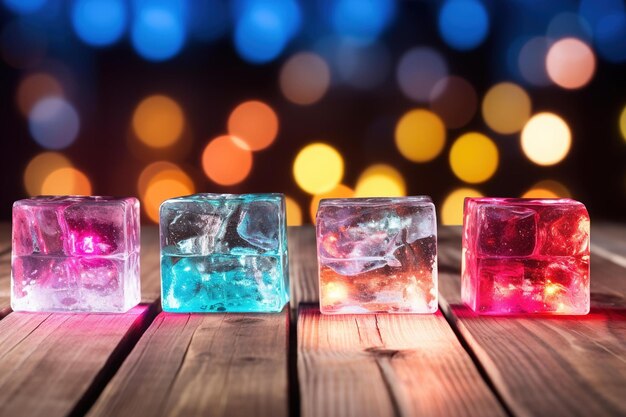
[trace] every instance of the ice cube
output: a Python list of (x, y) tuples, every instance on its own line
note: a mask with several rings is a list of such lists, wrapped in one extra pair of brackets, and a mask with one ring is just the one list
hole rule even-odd
[(95, 201), (70, 205), (61, 212), (67, 227), (68, 246), (69, 256), (97, 255), (112, 255), (128, 253), (132, 249), (129, 241), (130, 236), (124, 232), (127, 219), (128, 204), (122, 201)]
[(408, 197), (403, 198), (333, 199), (321, 201), (317, 216), (317, 238), (322, 312), (335, 314), (349, 311), (370, 312), (412, 312), (417, 313), (432, 312), (436, 305), (436, 225), (434, 207), (428, 197)]
[(138, 255), (139, 249), (139, 204), (135, 198), (121, 199), (106, 197), (38, 197), (16, 202), (14, 206), (13, 241), (18, 243), (13, 246), (12, 259), (12, 305), (15, 311), (69, 311), (92, 312), (124, 312), (136, 305), (140, 300)]
[(284, 196), (279, 194), (248, 194), (240, 195), (218, 194), (199, 194), (167, 200), (161, 207), (161, 248), (162, 302), (165, 312), (271, 312), (280, 311), (288, 300), (288, 271)]
[(479, 220), (480, 224), (478, 234), (478, 254), (486, 256), (519, 257), (531, 255), (534, 251), (537, 235), (536, 213), (534, 209), (527, 207), (505, 207), (494, 205), (485, 205), (479, 209)]
[(590, 226), (589, 215), (584, 207), (549, 207), (540, 212), (540, 227), (542, 231), (542, 243), (540, 247), (540, 253), (545, 255), (556, 256), (573, 256), (583, 254), (589, 252), (589, 244)]
[(529, 199), (473, 198), (466, 200), (464, 218), (462, 277), (462, 299), (475, 311), (486, 314), (548, 313), (553, 314), (586, 314), (589, 310), (590, 291), (589, 282), (589, 219), (585, 208), (581, 203), (568, 199)]
[(263, 251), (277, 251), (279, 246), (279, 230), (280, 212), (283, 208), (274, 203), (266, 201), (253, 201), (242, 206), (240, 219), (237, 227), (237, 231), (240, 237), (247, 242), (252, 245), (259, 248)]
[(162, 245), (166, 253), (182, 255), (190, 254), (205, 255), (215, 252), (223, 251), (226, 244), (225, 237), (228, 223), (234, 211), (233, 207), (223, 204), (200, 204), (192, 202), (176, 202), (163, 205), (161, 211), (161, 233)]

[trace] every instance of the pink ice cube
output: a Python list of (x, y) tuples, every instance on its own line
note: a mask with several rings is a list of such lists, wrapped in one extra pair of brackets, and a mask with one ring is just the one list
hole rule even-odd
[(589, 263), (589, 216), (584, 204), (570, 199), (520, 199), (498, 198), (469, 198), (465, 200), (463, 242), (462, 285), (462, 298), (474, 311), (484, 314), (511, 314), (532, 313), (580, 315), (588, 313), (590, 308)]
[(11, 300), (12, 308), (17, 311), (125, 312), (140, 302), (139, 271), (139, 202), (134, 198), (90, 197), (66, 196), (60, 197), (42, 196), (15, 202), (13, 210), (12, 295)]

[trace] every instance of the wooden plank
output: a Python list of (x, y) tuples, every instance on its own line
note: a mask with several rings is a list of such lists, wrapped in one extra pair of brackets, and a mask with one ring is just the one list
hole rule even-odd
[(607, 260), (591, 254), (592, 312), (587, 316), (570, 317), (558, 316), (517, 316), (509, 317), (479, 316), (463, 305), (460, 298), (460, 251), (460, 236), (455, 239), (450, 238), (440, 248), (444, 262), (439, 282), (442, 309), (464, 339), (510, 410), (517, 416), (549, 415), (554, 416), (623, 416), (626, 412), (624, 389), (626, 385), (626, 324), (626, 270)]
[(98, 385), (108, 378), (133, 344), (133, 340), (149, 318), (149, 306), (142, 305), (123, 315), (100, 314), (94, 315), (12, 313), (0, 321), (0, 416), (41, 416), (45, 417), (66, 416), (82, 407), (83, 402), (88, 401)]
[(626, 225), (617, 223), (601, 222), (592, 222), (591, 227), (591, 232), (592, 250), (595, 245), (616, 255), (626, 258)]
[(288, 322), (288, 307), (280, 314), (176, 314), (160, 313), (91, 410), (88, 416), (205, 416), (266, 416), (279, 417), (288, 415), (288, 358), (287, 354)]
[[(126, 314), (48, 314), (10, 313), (0, 321), (0, 416), (26, 415), (31, 416), (60, 417), (72, 414), (83, 414), (90, 406), (156, 315), (158, 294), (151, 289), (159, 287), (158, 272), (144, 267), (141, 284), (150, 291), (142, 297), (150, 303), (140, 305)], [(142, 254), (142, 265), (158, 265), (158, 251), (154, 250), (157, 233), (143, 233), (142, 241), (145, 249)], [(10, 254), (6, 253), (0, 257), (0, 264), (4, 264), (0, 281), (0, 311), (3, 299), (8, 299), (10, 267)]]
[[(505, 412), (481, 377), (441, 313), (433, 315), (321, 315), (317, 306), (301, 305), (298, 316), (298, 377), (300, 389), (301, 415), (305, 417), (329, 416), (448, 416), (452, 415), (483, 416), (504, 416)], [(317, 263), (311, 261), (315, 256), (314, 234), (311, 228), (294, 229), (290, 237), (297, 242), (294, 255), (299, 259), (305, 259), (306, 263), (292, 270), (292, 281), (296, 287), (296, 300), (317, 301)]]
[(301, 412), (302, 417), (359, 416), (502, 416), (506, 415), (495, 397), (481, 378), (473, 363), (440, 313), (432, 315), (321, 315), (317, 307), (301, 306), (298, 324), (298, 370), (300, 386)]

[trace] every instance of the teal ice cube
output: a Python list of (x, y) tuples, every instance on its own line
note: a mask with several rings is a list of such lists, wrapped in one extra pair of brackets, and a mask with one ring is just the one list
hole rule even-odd
[(164, 201), (160, 209), (161, 275), (161, 297), (163, 310), (169, 312), (280, 312), (289, 300), (288, 257), (286, 231), (285, 199), (283, 194), (196, 194)]

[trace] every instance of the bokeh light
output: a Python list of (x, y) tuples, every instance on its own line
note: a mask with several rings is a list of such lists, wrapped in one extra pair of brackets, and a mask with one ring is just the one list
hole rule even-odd
[(402, 57), (399, 62), (396, 75), (398, 83), (402, 92), (410, 99), (420, 102), (428, 101), (434, 85), (441, 79), (448, 75), (448, 67), (446, 62), (440, 53), (433, 49), (428, 47), (415, 47), (406, 52)]
[(302, 210), (296, 200), (288, 196), (285, 196), (286, 214), (287, 226), (298, 226), (302, 224)]
[(494, 175), (498, 167), (499, 161), (499, 152), (494, 142), (486, 136), (480, 133), (471, 132), (460, 136), (454, 143), (450, 151), (449, 160), (452, 170), (457, 177), (463, 181), (469, 183), (481, 183), (486, 181)]
[(315, 224), (316, 220), (316, 214), (318, 209), (319, 203), (322, 199), (335, 198), (349, 198), (353, 197), (355, 193), (353, 189), (343, 184), (338, 184), (337, 186), (328, 192), (321, 194), (314, 195), (311, 201), (310, 206), (310, 214), (312, 222)]
[[(159, 221), (159, 209), (162, 202), (170, 198), (187, 195), (195, 193), (195, 187), (191, 178), (183, 171), (175, 165), (166, 165), (161, 162), (157, 162), (146, 167), (140, 176), (140, 180), (138, 186), (140, 189), (140, 198), (142, 198), (142, 206), (146, 213), (149, 219), (156, 223)], [(145, 192), (141, 193), (141, 189), (145, 184)]]
[(255, 151), (267, 148), (274, 142), (278, 133), (279, 123), (277, 115), (271, 107), (265, 103), (260, 101), (246, 101), (237, 106), (231, 113), (228, 120), (228, 130), (229, 134), (245, 142), (250, 150)]
[(579, 13), (592, 27), (596, 27), (606, 16), (623, 13), (625, 9), (623, 0), (580, 0), (579, 7)]
[(401, 117), (396, 126), (395, 133), (395, 144), (401, 154), (407, 159), (413, 162), (427, 162), (437, 157), (441, 152), (445, 144), (446, 132), (444, 124), (436, 114), (428, 110), (422, 109), (416, 109), (408, 112)]
[(49, 149), (62, 149), (67, 147), (74, 142), (78, 134), (80, 126), (80, 122), (78, 114), (72, 105), (62, 98), (58, 97), (46, 97), (36, 103), (29, 114), (29, 130), (34, 140), (43, 147)]
[(5, 25), (3, 29), (1, 42), (2, 46), (2, 57), (6, 63), (15, 68), (22, 69), (33, 68), (39, 66), (46, 55), (47, 49), (48, 41), (45, 31), (40, 27), (26, 20), (15, 20)]
[(558, 41), (551, 46), (546, 57), (546, 67), (549, 76), (554, 83), (566, 89), (575, 89), (583, 87), (590, 81), (594, 74), (596, 65), (595, 56), (591, 48), (585, 43), (575, 38), (565, 38)]
[(34, 73), (27, 76), (21, 80), (17, 90), (16, 97), (17, 104), (20, 111), (24, 116), (28, 115), (36, 103), (45, 97), (61, 97), (64, 95), (63, 88), (56, 78), (46, 73)]
[(176, 164), (168, 161), (156, 161), (146, 166), (142, 171), (138, 179), (137, 186), (138, 196), (143, 200), (149, 185), (152, 181), (165, 178), (174, 179), (186, 185), (190, 189), (194, 189), (194, 184), (190, 177)]
[(320, 194), (325, 193), (331, 190), (339, 184), (343, 177), (344, 171), (344, 163), (343, 158), (339, 152), (333, 147), (324, 143), (313, 143), (306, 146), (298, 152), (293, 164), (293, 174), (296, 182), (300, 188), (310, 194)]
[(59, 169), (71, 167), (72, 165), (68, 158), (62, 154), (57, 152), (43, 152), (31, 159), (24, 172), (24, 184), (26, 191), (29, 196), (35, 196), (43, 194), (42, 187), (44, 182), (51, 173)]
[(252, 169), (253, 161), (252, 153), (247, 144), (242, 140), (234, 136), (224, 135), (216, 138), (210, 141), (205, 148), (202, 155), (202, 166), (204, 171), (208, 178), (219, 185), (228, 186), (237, 184), (246, 179)]
[(153, 95), (142, 100), (135, 110), (133, 116), (132, 123), (133, 129), (137, 137), (146, 145), (155, 148), (164, 148), (172, 145), (180, 138), (184, 128), (185, 123), (185, 119), (183, 111), (179, 104), (169, 97), (162, 95)]
[(368, 43), (373, 41), (378, 38), (393, 19), (396, 5), (394, 0), (334, 0), (331, 4), (330, 14), (333, 27), (336, 33), (340, 35), (362, 43)]
[(72, 6), (72, 22), (75, 32), (82, 41), (93, 46), (105, 46), (113, 43), (120, 39), (124, 32), (127, 21), (127, 11), (125, 3), (121, 0), (75, 0)]
[(517, 132), (521, 130), (530, 117), (531, 113), (531, 101), (528, 95), (522, 88), (515, 84), (507, 82), (503, 82), (495, 85), (489, 89), (483, 100), (482, 107), (482, 113), (486, 124), (494, 131), (503, 134), (509, 134)]
[(195, 39), (205, 42), (210, 42), (218, 39), (225, 35), (230, 27), (231, 13), (228, 0), (206, 0), (201, 2), (197, 1), (193, 3), (194, 8), (192, 13), (189, 15), (190, 21), (190, 31)]
[(549, 42), (547, 38), (543, 37), (533, 37), (524, 44), (519, 52), (517, 63), (521, 76), (525, 81), (534, 86), (546, 86), (551, 83), (546, 70), (545, 61), (549, 46)]
[(296, 104), (305, 105), (309, 105), (315, 103), (321, 99), (328, 89), (330, 82), (330, 70), (327, 63), (317, 54), (306, 52), (296, 54), (289, 59), (283, 66), (280, 73), (280, 85), (283, 95), (290, 101)]
[(383, 43), (375, 42), (364, 45), (357, 43), (344, 40), (338, 44), (335, 58), (337, 74), (341, 80), (353, 87), (360, 89), (370, 89), (379, 85), (384, 82), (389, 73), (391, 65), (391, 59), (389, 50)]
[(354, 197), (393, 197), (406, 196), (406, 183), (401, 173), (393, 167), (385, 164), (374, 164), (363, 171), (357, 181), (354, 193)]
[(464, 201), (466, 197), (473, 198), (484, 197), (479, 191), (471, 188), (459, 188), (454, 190), (446, 196), (441, 209), (441, 221), (443, 225), (463, 225), (463, 219)]
[(571, 198), (571, 193), (567, 187), (561, 183), (557, 181), (551, 180), (542, 180), (533, 185), (533, 186), (522, 195), (522, 198)]
[(45, 178), (41, 187), (41, 195), (92, 195), (92, 186), (88, 177), (82, 172), (72, 167), (63, 167), (53, 171)]
[(622, 13), (609, 15), (602, 19), (595, 29), (595, 37), (597, 50), (600, 56), (610, 62), (617, 63), (622, 63), (626, 61), (626, 13)]
[(458, 50), (465, 51), (473, 49), (483, 43), (488, 33), (489, 27), (489, 16), (484, 6), (480, 1), (474, 0), (447, 0), (440, 9), (438, 21), (439, 32), (446, 43), (451, 47)]
[(26, 14), (35, 12), (42, 8), (45, 4), (47, 0), (3, 0), (4, 5), (10, 10), (16, 13), (22, 14)]
[(234, 37), (234, 45), (239, 55), (245, 60), (254, 64), (262, 64), (272, 61), (282, 53), (291, 37), (296, 33), (300, 26), (301, 14), (299, 5), (293, 0), (245, 0), (239, 2)]
[(539, 165), (553, 165), (563, 160), (569, 151), (571, 144), (571, 135), (569, 127), (563, 119), (552, 113), (545, 112), (536, 114), (527, 122), (522, 131), (521, 138), (521, 143), (524, 154), (533, 162)]
[(622, 137), (626, 142), (626, 107), (625, 105), (620, 114), (619, 122), (619, 126)]
[(573, 12), (563, 12), (556, 15), (550, 22), (545, 35), (550, 39), (556, 40), (566, 37), (575, 37), (588, 42), (592, 39), (592, 29), (587, 21), (578, 14)]
[(151, 61), (163, 61), (171, 58), (178, 54), (184, 45), (186, 35), (182, 13), (174, 6), (166, 7), (166, 3), (147, 3), (139, 7), (135, 14), (131, 30), (131, 42), (137, 53), (145, 59)]
[(447, 128), (459, 128), (466, 125), (474, 116), (477, 110), (478, 100), (476, 92), (473, 86), (463, 78), (455, 76), (450, 76), (439, 80), (434, 86), (430, 98), (430, 108), (442, 118)]

